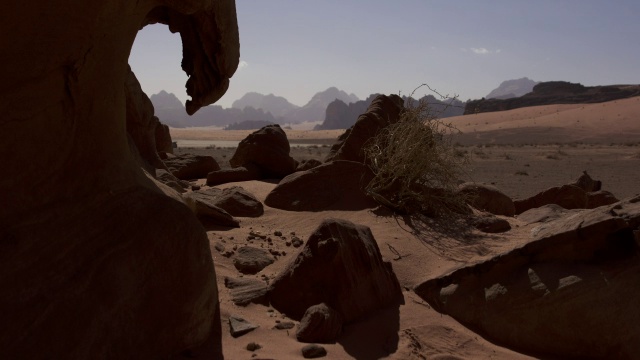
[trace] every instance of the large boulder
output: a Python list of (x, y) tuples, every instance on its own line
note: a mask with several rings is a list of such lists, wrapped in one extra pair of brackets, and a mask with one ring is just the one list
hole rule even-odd
[(232, 216), (247, 217), (259, 217), (265, 212), (262, 203), (252, 194), (247, 191), (244, 188), (237, 186), (223, 189), (211, 188), (194, 191), (185, 195), (203, 202), (207, 202), (224, 210)]
[(365, 158), (363, 150), (365, 143), (376, 135), (381, 129), (390, 124), (397, 122), (400, 114), (404, 108), (402, 98), (396, 95), (378, 95), (372, 102), (365, 113), (359, 116), (355, 124), (347, 130), (338, 138), (336, 143), (332, 146), (329, 153), (325, 159), (325, 162), (337, 160), (344, 160), (360, 162), (364, 162)]
[(539, 207), (550, 204), (555, 204), (567, 209), (583, 209), (587, 207), (588, 199), (588, 194), (581, 188), (571, 184), (558, 187), (553, 187), (545, 190), (529, 198), (513, 201), (515, 208), (515, 213), (520, 214), (530, 209)]
[(234, 1), (97, 0), (88, 2), (36, 0), (6, 3), (0, 16), (0, 46), (3, 55), (0, 70), (0, 151), (8, 155), (2, 162), (3, 172), (11, 175), (1, 177), (0, 239), (0, 359), (163, 359), (204, 342), (212, 331), (218, 306), (216, 280), (206, 232), (186, 205), (164, 194), (161, 186), (146, 177), (130, 148), (127, 133), (126, 85), (129, 74), (127, 62), (137, 31), (149, 23), (167, 23), (173, 32), (180, 32), (183, 43), (183, 66), (189, 76), (187, 92), (192, 98), (187, 108), (191, 112), (222, 97), (239, 62), (239, 43)]
[(229, 169), (223, 169), (211, 172), (207, 174), (207, 179), (206, 184), (209, 186), (214, 186), (234, 182), (241, 182), (262, 179), (263, 176), (259, 168), (251, 164), (247, 164), (246, 166)]
[(163, 160), (170, 172), (179, 179), (184, 180), (188, 180), (206, 178), (210, 172), (220, 170), (220, 166), (214, 158), (210, 156), (197, 155), (191, 154), (182, 154), (166, 158), (168, 159)]
[(243, 167), (250, 165), (258, 167), (265, 178), (273, 177), (276, 178), (282, 178), (296, 171), (297, 163), (290, 155), (290, 146), (286, 134), (279, 125), (275, 124), (266, 126), (252, 133), (240, 142), (233, 156), (229, 161), (232, 168)]
[(361, 163), (350, 161), (332, 161), (306, 171), (297, 172), (286, 177), (265, 197), (265, 204), (271, 207), (293, 211), (351, 210), (359, 210), (375, 206), (375, 202), (365, 194), (364, 187), (373, 179), (373, 174), (367, 166)]
[(637, 234), (640, 223), (640, 195), (612, 205), (589, 210), (568, 211), (567, 215), (542, 224), (533, 230), (533, 239), (524, 245), (481, 263), (461, 268), (443, 276), (426, 281), (414, 289), (416, 293), (431, 304), (437, 311), (448, 314), (485, 337), (519, 351), (536, 354), (544, 358), (611, 358), (622, 359), (635, 358), (640, 351), (640, 308), (636, 305), (640, 290), (637, 285), (640, 280), (639, 244)]
[(465, 195), (468, 200), (468, 203), (476, 209), (483, 210), (495, 215), (514, 216), (515, 214), (515, 207), (512, 199), (497, 188), (490, 185), (469, 182), (459, 185), (458, 192)]
[(268, 295), (271, 305), (279, 311), (296, 320), (301, 319), (309, 307), (323, 303), (336, 310), (342, 317), (345, 323), (351, 322), (376, 310), (400, 303), (402, 295), (398, 281), (389, 262), (383, 262), (377, 243), (368, 227), (354, 224), (346, 220), (328, 219), (323, 221), (311, 235), (299, 255), (288, 264), (270, 285)]

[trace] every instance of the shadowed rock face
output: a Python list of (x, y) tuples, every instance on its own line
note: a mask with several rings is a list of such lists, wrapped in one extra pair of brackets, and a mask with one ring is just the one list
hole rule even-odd
[(532, 230), (533, 239), (528, 243), (484, 262), (461, 268), (443, 276), (426, 281), (415, 288), (416, 293), (431, 304), (436, 310), (450, 315), (466, 326), (492, 340), (517, 350), (538, 354), (545, 358), (606, 358), (625, 359), (636, 358), (640, 350), (640, 332), (638, 326), (640, 311), (637, 305), (640, 270), (638, 239), (640, 220), (640, 197), (636, 196), (611, 205), (589, 210), (561, 210), (565, 212), (550, 221), (529, 212), (530, 220), (542, 220), (542, 224)]
[(375, 239), (368, 227), (337, 219), (325, 219), (310, 236), (303, 249), (271, 283), (268, 294), (271, 305), (276, 309), (294, 319), (301, 319), (308, 308), (324, 302), (339, 313), (346, 324), (363, 317), (376, 310), (400, 303), (403, 299), (399, 284), (390, 263), (383, 261)]
[(165, 196), (166, 190), (146, 177), (132, 154), (127, 141), (125, 87), (128, 71), (127, 60), (136, 34), (143, 25), (160, 22), (181, 33), (184, 49), (183, 67), (190, 77), (186, 87), (193, 100), (188, 103), (189, 113), (222, 97), (239, 61), (239, 45), (234, 1), (98, 0), (89, 2), (39, 0), (7, 4), (0, 15), (0, 116), (0, 150), (7, 155), (1, 164), (5, 175), (0, 180), (3, 204), (0, 214), (0, 304), (1, 309), (0, 358), (63, 358), (67, 359), (162, 358), (202, 342), (210, 333), (218, 302), (214, 271), (205, 231), (185, 204)]

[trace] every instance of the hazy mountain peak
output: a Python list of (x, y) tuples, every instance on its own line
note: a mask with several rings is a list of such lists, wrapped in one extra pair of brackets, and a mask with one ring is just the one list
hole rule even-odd
[(523, 96), (524, 95), (532, 91), (534, 86), (539, 83), (526, 77), (522, 77), (524, 78), (503, 81), (498, 88), (491, 91), (486, 97), (487, 99), (494, 98), (503, 99)]
[(331, 87), (323, 91), (316, 93), (311, 99), (304, 107), (321, 107), (326, 108), (327, 105), (337, 99), (342, 101), (346, 103), (350, 103), (359, 101), (359, 98), (353, 94), (348, 94), (344, 91), (341, 90), (336, 87)]
[(150, 99), (153, 104), (155, 109), (163, 109), (161, 108), (170, 109), (182, 109), (184, 106), (180, 100), (173, 93), (169, 93), (162, 89), (159, 93), (151, 95)]
[(243, 110), (246, 107), (252, 107), (256, 109), (262, 109), (263, 111), (271, 113), (274, 117), (281, 117), (299, 107), (289, 102), (286, 98), (272, 94), (265, 95), (255, 92), (250, 92), (232, 103), (232, 108)]

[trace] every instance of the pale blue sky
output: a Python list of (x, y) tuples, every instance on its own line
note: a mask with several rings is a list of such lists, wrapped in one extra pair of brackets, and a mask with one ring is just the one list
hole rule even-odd
[[(445, 94), (459, 94), (461, 101), (483, 97), (505, 80), (527, 77), (537, 81), (565, 80), (586, 85), (640, 84), (640, 1), (570, 0), (480, 0), (458, 1), (401, 0), (397, 1), (356, 0), (236, 0), (240, 36), (241, 66), (232, 79), (229, 91), (217, 104), (230, 108), (233, 101), (250, 91), (283, 96), (294, 104), (303, 105), (317, 92), (335, 86), (362, 99), (373, 93), (408, 93), (423, 82)], [(184, 88), (186, 76), (180, 68), (181, 46), (179, 35), (170, 33), (164, 24), (145, 27), (137, 36), (130, 58), (131, 65), (148, 96), (163, 90), (175, 93), (184, 103), (187, 97)]]

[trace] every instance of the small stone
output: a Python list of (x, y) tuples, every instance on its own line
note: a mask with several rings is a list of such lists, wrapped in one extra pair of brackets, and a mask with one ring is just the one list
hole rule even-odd
[(246, 345), (246, 349), (249, 351), (254, 351), (259, 349), (263, 347), (262, 346), (254, 342), (251, 342)]
[(286, 240), (285, 245), (289, 247), (290, 246), (293, 244), (289, 241), (287, 241)]
[(192, 185), (191, 188), (192, 191), (197, 191), (201, 189), (201, 186), (199, 185)]
[(230, 330), (232, 337), (238, 337), (256, 329), (258, 326), (251, 323), (240, 317), (231, 315), (229, 319)]
[(307, 345), (302, 348), (302, 354), (304, 358), (318, 358), (323, 357), (327, 355), (327, 352), (325, 348), (319, 345), (315, 344), (309, 344), (311, 345)]
[(297, 248), (303, 245), (304, 242), (299, 238), (294, 236), (291, 242), (293, 246)]
[(282, 232), (277, 230), (278, 231), (274, 231), (274, 235), (277, 236), (282, 236)]
[(280, 251), (274, 250), (276, 249), (269, 249), (269, 251), (272, 255), (276, 256), (280, 256), (281, 255)]
[(277, 324), (274, 327), (274, 329), (282, 330), (286, 330), (291, 329), (296, 325), (292, 322), (280, 322), (280, 320), (276, 320)]
[(221, 243), (220, 242), (216, 242), (214, 246), (215, 250), (221, 253), (225, 250), (225, 246)]
[(223, 255), (223, 256), (228, 258), (234, 255), (235, 252), (231, 250), (228, 250), (221, 254)]

